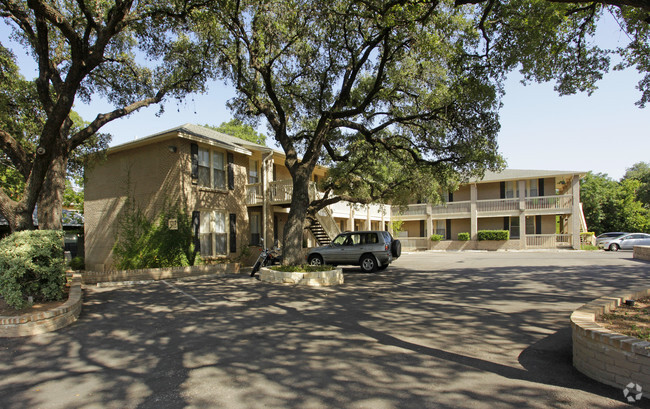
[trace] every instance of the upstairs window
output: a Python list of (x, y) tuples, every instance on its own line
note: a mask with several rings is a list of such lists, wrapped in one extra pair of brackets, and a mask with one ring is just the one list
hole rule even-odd
[(250, 160), (249, 163), (249, 184), (255, 184), (260, 183), (258, 170), (259, 168), (259, 162), (255, 160)]
[(226, 189), (226, 170), (223, 152), (208, 150), (210, 149), (199, 148), (198, 153), (198, 185), (204, 187), (218, 189)]

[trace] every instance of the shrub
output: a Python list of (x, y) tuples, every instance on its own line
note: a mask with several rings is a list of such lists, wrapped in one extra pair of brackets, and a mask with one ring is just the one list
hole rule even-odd
[(458, 233), (458, 240), (461, 241), (469, 241), (470, 239), (470, 233), (466, 232), (460, 232), (462, 233)]
[(430, 236), (430, 240), (436, 242), (441, 241), (443, 237), (442, 236), (442, 235), (437, 234), (433, 234)]
[[(134, 269), (171, 267), (188, 266), (195, 265), (200, 262), (200, 258), (195, 251), (192, 234), (191, 219), (185, 211), (174, 208), (168, 208), (159, 215), (154, 222), (149, 221), (141, 210), (136, 207), (130, 207), (119, 222), (117, 236), (113, 249), (116, 262), (116, 268), (125, 270)], [(168, 227), (168, 219), (177, 219), (177, 229), (173, 230)]]
[(0, 241), (0, 293), (7, 304), (16, 309), (20, 309), (29, 306), (28, 297), (32, 297), (36, 302), (61, 300), (64, 295), (66, 280), (64, 267), (63, 246), (63, 231), (34, 230), (14, 233)]
[(477, 238), (479, 241), (496, 240), (509, 240), (509, 231), (505, 230), (482, 230), (477, 232)]
[(75, 257), (70, 261), (69, 266), (72, 270), (81, 270), (85, 269), (85, 261), (83, 257), (79, 256)]

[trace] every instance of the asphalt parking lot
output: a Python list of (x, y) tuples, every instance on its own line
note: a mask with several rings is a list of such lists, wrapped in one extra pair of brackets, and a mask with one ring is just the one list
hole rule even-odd
[[(157, 282), (132, 286), (86, 287), (82, 315), (75, 324), (57, 332), (26, 338), (0, 339), (0, 408), (260, 408), (535, 408), (598, 408), (627, 407), (622, 391), (597, 383), (575, 371), (571, 365), (570, 313), (579, 306), (602, 295), (637, 286), (650, 286), (650, 263), (632, 259), (632, 252), (483, 252), (405, 254), (380, 274), (365, 274), (357, 269), (346, 269), (344, 286), (324, 289), (265, 284), (245, 275)], [(648, 407), (649, 398), (635, 405)]]

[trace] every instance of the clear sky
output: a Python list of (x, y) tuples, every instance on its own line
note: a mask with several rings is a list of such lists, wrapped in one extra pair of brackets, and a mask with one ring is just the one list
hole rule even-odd
[[(620, 179), (627, 168), (640, 161), (650, 162), (650, 106), (642, 110), (633, 104), (641, 97), (636, 85), (641, 77), (634, 69), (620, 72), (612, 71), (598, 84), (599, 88), (590, 96), (583, 94), (561, 97), (553, 90), (553, 84), (533, 84), (522, 86), (518, 73), (513, 73), (507, 81), (501, 116), (501, 130), (498, 138), (500, 150), (510, 168), (525, 169), (590, 171), (606, 173), (614, 179)], [(235, 94), (232, 87), (216, 82), (210, 84), (208, 94), (190, 96), (181, 102), (170, 101), (165, 104), (165, 112), (157, 117), (158, 107), (145, 108), (126, 118), (116, 120), (103, 127), (101, 131), (112, 134), (112, 146), (187, 123), (218, 125), (232, 118), (225, 102)], [(0, 23), (0, 40), (17, 54), (23, 75), (29, 79), (36, 75), (35, 64), (8, 40), (8, 28)], [(96, 98), (90, 105), (76, 104), (75, 109), (87, 121), (92, 120), (99, 113), (110, 111), (113, 107)], [(601, 37), (611, 46), (620, 45), (624, 39), (615, 27), (610, 26), (601, 31)], [(268, 143), (272, 143), (272, 138), (267, 138)]]

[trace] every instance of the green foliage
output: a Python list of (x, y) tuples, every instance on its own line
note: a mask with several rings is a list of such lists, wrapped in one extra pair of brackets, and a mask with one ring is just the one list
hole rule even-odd
[(457, 236), (459, 241), (469, 241), (470, 239), (470, 233), (466, 232), (462, 232), (457, 234), (459, 235)]
[(394, 237), (398, 237), (399, 235), (403, 230), (403, 220), (398, 219), (390, 222), (389, 223), (389, 229)]
[(69, 267), (73, 270), (84, 270), (85, 268), (85, 260), (82, 256), (73, 257), (69, 264)]
[(596, 174), (589, 172), (581, 182), (581, 200), (583, 204), (583, 209), (587, 225), (596, 235), (610, 231), (650, 232), (650, 209), (646, 208), (642, 202), (638, 200), (637, 192), (642, 188), (643, 183), (635, 178), (625, 178), (618, 182), (614, 181), (605, 174)]
[(643, 162), (635, 163), (631, 168), (628, 168), (623, 179), (633, 179), (639, 181), (641, 184), (636, 192), (637, 199), (642, 203), (645, 208), (650, 209), (650, 164)]
[(443, 238), (443, 236), (438, 234), (432, 234), (430, 237), (430, 239), (431, 241), (438, 242), (442, 240)]
[(589, 244), (582, 244), (581, 246), (581, 250), (585, 250), (590, 251), (598, 250), (600, 249), (596, 246)]
[(254, 128), (244, 123), (237, 119), (232, 119), (228, 122), (222, 122), (218, 127), (207, 125), (203, 125), (206, 127), (222, 133), (242, 139), (261, 145), (266, 145), (266, 136), (260, 133), (256, 132)]
[(477, 233), (477, 238), (479, 241), (494, 240), (509, 240), (509, 231), (505, 230), (479, 230)]
[(14, 233), (0, 241), (0, 292), (6, 303), (16, 309), (20, 309), (29, 305), (28, 298), (33, 296), (33, 300), (38, 302), (59, 300), (63, 298), (66, 279), (64, 270), (63, 247), (63, 233), (59, 231), (35, 230)]
[[(197, 265), (201, 259), (195, 251), (192, 234), (191, 218), (185, 211), (171, 207), (167, 208), (152, 222), (146, 217), (141, 209), (130, 204), (119, 222), (116, 240), (113, 249), (116, 268), (123, 270), (150, 268), (156, 268)], [(177, 223), (177, 230), (170, 229), (168, 223), (170, 219), (175, 219)]]

